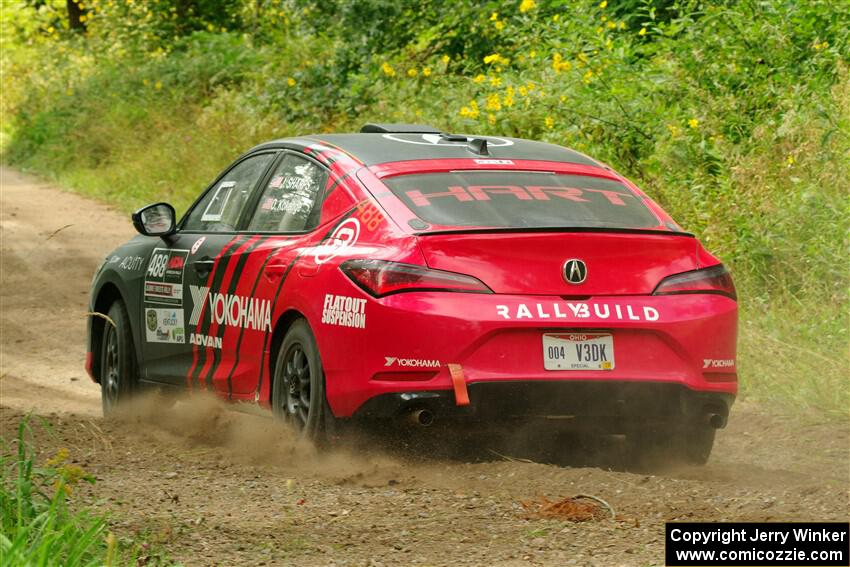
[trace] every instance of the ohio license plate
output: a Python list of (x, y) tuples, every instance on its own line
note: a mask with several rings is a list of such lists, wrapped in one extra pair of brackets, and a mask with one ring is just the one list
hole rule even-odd
[(543, 334), (543, 349), (544, 369), (549, 370), (612, 370), (614, 366), (614, 353), (613, 336), (608, 333), (558, 333), (558, 334)]

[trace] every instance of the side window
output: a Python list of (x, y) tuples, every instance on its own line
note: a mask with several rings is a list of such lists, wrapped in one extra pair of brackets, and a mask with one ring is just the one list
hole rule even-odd
[(192, 210), (182, 228), (187, 231), (218, 232), (235, 231), (238, 227), (238, 222), (246, 204), (250, 200), (251, 192), (276, 155), (269, 153), (247, 158), (231, 169), (203, 198)]
[(325, 187), (328, 179), (328, 172), (318, 165), (304, 158), (288, 153), (275, 170), (261, 196), (249, 226), (249, 230), (254, 231), (288, 232), (308, 230), (318, 225), (319, 214), (315, 214), (314, 207), (319, 191)]

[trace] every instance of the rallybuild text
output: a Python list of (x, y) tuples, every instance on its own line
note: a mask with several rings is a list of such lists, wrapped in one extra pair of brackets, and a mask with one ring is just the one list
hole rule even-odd
[(823, 566), (848, 565), (850, 554), (848, 548), (850, 537), (850, 525), (846, 523), (667, 523), (666, 528), (666, 540), (665, 561), (668, 566), (727, 565), (819, 565)]

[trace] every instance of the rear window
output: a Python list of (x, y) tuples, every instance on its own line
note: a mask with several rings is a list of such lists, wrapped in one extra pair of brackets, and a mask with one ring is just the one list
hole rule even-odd
[(653, 228), (659, 226), (659, 221), (636, 195), (620, 182), (582, 175), (563, 175), (546, 172), (502, 172), (462, 171), (457, 172), (405, 175), (382, 180), (420, 219), (435, 225), (475, 227), (522, 228), (563, 228), (586, 227), (621, 228)]

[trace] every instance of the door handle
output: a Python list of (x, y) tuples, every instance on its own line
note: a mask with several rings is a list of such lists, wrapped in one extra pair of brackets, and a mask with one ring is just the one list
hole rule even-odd
[(283, 276), (286, 272), (288, 267), (286, 264), (270, 264), (265, 267), (263, 272), (265, 277), (270, 280), (274, 280), (279, 278)]
[(204, 258), (191, 263), (195, 272), (200, 275), (209, 274), (212, 269), (214, 264), (214, 260), (210, 258)]

